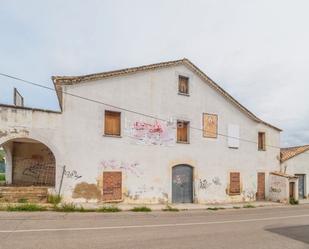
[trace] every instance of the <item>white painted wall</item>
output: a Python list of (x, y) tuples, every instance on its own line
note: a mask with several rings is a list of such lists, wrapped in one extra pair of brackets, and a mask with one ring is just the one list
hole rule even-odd
[[(240, 201), (255, 193), (257, 188), (257, 172), (266, 172), (266, 197), (268, 193), (268, 172), (279, 170), (279, 149), (268, 147), (266, 151), (258, 151), (257, 144), (240, 141), (238, 150), (229, 148), (227, 137), (220, 136), (216, 139), (203, 137), (202, 131), (190, 129), (190, 144), (175, 144), (171, 146), (149, 145), (137, 145), (134, 140), (127, 136), (125, 132), (125, 122), (143, 121), (151, 123), (151, 119), (127, 112), (122, 112), (122, 138), (106, 137), (103, 133), (104, 110), (118, 110), (113, 108), (64, 95), (63, 114), (38, 113), (27, 110), (4, 110), (0, 107), (1, 115), (8, 119), (1, 123), (0, 129), (5, 130), (10, 126), (23, 125), (28, 132), (28, 136), (43, 142), (56, 154), (58, 179), (61, 166), (66, 165), (68, 171), (75, 171), (82, 177), (78, 179), (65, 177), (63, 184), (63, 194), (69, 199), (76, 184), (81, 182), (94, 183), (101, 187), (103, 170), (123, 170), (123, 190), (125, 202), (142, 202), (153, 203), (171, 201), (171, 168), (178, 164), (188, 164), (194, 167), (194, 191), (195, 201), (199, 203)], [(190, 121), (190, 125), (202, 129), (202, 113), (213, 113), (218, 115), (218, 133), (227, 135), (229, 124), (238, 125), (240, 138), (257, 142), (257, 135), (260, 130), (266, 132), (267, 144), (280, 147), (280, 133), (272, 128), (253, 121), (203, 81), (194, 73), (184, 66), (177, 66), (168, 68), (84, 83), (64, 87), (64, 91), (114, 105), (159, 117), (165, 119), (178, 119)], [(241, 182), (243, 194), (238, 196), (228, 196), (225, 191), (229, 183), (229, 172), (241, 172)], [(182, 96), (178, 94), (178, 74), (190, 77), (190, 96)], [(199, 181), (206, 179), (210, 184), (207, 189), (200, 189)], [(0, 137), (0, 144), (14, 135)], [(173, 129), (174, 137), (177, 129)], [(114, 165), (113, 169), (107, 165)]]
[(308, 151), (303, 153), (302, 153), (282, 163), (282, 169), (285, 169), (286, 167), (286, 172), (289, 174), (294, 175), (301, 174), (305, 174), (305, 196), (309, 197), (309, 153)]

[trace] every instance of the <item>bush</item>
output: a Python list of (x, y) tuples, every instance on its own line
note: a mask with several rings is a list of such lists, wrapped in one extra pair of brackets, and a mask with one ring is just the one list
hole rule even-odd
[(60, 203), (62, 199), (62, 196), (57, 194), (53, 195), (52, 193), (50, 196), (49, 194), (47, 199), (48, 203), (50, 203), (54, 205), (56, 205)]
[(114, 206), (102, 206), (104, 207), (99, 207), (101, 208), (97, 209), (97, 212), (118, 212), (123, 211), (119, 208)]
[(13, 206), (7, 206), (6, 210), (9, 211), (26, 211), (30, 212), (37, 211), (46, 211), (46, 208), (36, 204), (32, 204), (28, 203), (30, 204), (25, 204)]
[(145, 206), (141, 206), (143, 207), (135, 207), (132, 209), (131, 210), (131, 211), (136, 212), (149, 212), (153, 211), (149, 208)]
[(291, 205), (298, 205), (299, 203), (299, 202), (297, 199), (296, 201), (294, 197), (290, 197), (289, 202)]
[(162, 211), (178, 212), (179, 210), (179, 209), (171, 207), (172, 206), (167, 205), (166, 208), (162, 209)]

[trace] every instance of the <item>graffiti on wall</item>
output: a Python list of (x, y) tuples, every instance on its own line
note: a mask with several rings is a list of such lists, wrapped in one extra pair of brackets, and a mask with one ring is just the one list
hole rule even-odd
[(126, 121), (126, 132), (129, 137), (137, 144), (150, 145), (158, 145), (169, 146), (175, 144), (175, 140), (174, 131), (175, 126), (174, 122), (165, 122), (156, 120), (152, 123), (148, 123), (143, 121), (130, 122)]
[(64, 176), (68, 177), (66, 178), (77, 180), (82, 177), (81, 174), (80, 176), (76, 170), (73, 170), (71, 171), (64, 169)]
[(213, 177), (210, 182), (206, 179), (199, 179), (199, 188), (202, 189), (206, 190), (207, 189), (211, 186), (213, 185), (214, 186), (221, 186), (221, 182), (220, 178), (216, 176), (217, 177)]
[(126, 173), (129, 173), (138, 177), (140, 177), (142, 174), (139, 163), (135, 162), (131, 163), (123, 162), (125, 161), (109, 160), (103, 160), (99, 165), (99, 172), (101, 172), (105, 170), (121, 170)]
[(242, 191), (242, 196), (244, 201), (254, 201), (256, 197), (256, 191), (252, 189), (244, 189), (246, 190)]

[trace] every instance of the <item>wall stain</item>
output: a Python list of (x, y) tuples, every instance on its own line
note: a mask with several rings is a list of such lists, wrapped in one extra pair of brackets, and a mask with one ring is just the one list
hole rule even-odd
[(101, 199), (101, 191), (98, 189), (96, 184), (90, 184), (86, 182), (82, 182), (78, 184), (74, 187), (72, 198), (83, 198), (87, 200), (94, 199)]

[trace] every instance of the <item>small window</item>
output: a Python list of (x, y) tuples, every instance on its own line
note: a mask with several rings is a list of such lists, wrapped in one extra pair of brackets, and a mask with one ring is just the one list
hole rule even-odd
[(180, 94), (183, 94), (188, 95), (189, 93), (189, 78), (184, 76), (179, 76), (179, 81), (178, 90)]
[(258, 150), (265, 151), (266, 149), (266, 139), (265, 132), (259, 132), (258, 135)]
[(121, 114), (120, 112), (106, 111), (105, 112), (105, 116), (104, 133), (105, 135), (114, 136), (120, 136), (121, 134), (120, 129), (121, 131)]
[(177, 142), (180, 143), (189, 143), (189, 122), (185, 121), (177, 121)]
[(230, 175), (230, 183), (229, 194), (231, 195), (235, 195), (240, 194), (240, 173), (238, 172), (231, 172)]

